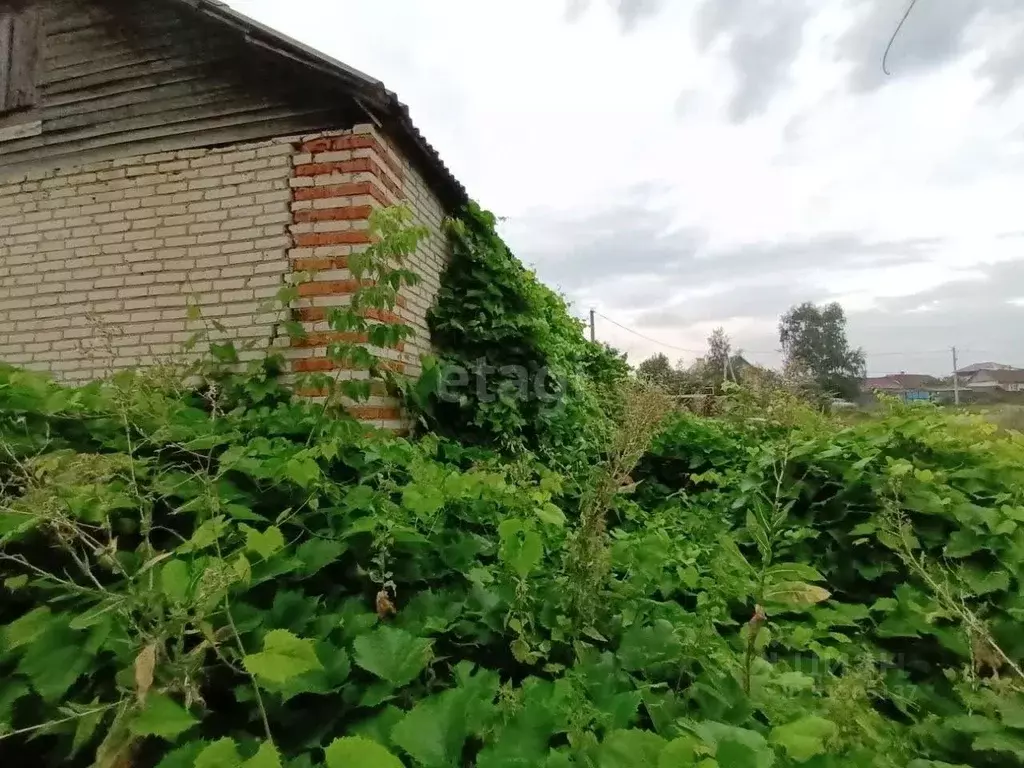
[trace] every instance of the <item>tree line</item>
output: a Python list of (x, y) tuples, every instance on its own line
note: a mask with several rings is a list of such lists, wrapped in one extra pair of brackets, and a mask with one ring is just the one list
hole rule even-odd
[(681, 361), (673, 364), (665, 354), (658, 353), (637, 365), (637, 374), (673, 392), (684, 393), (720, 393), (726, 381), (740, 382), (753, 371), (762, 376), (779, 376), (795, 382), (819, 395), (853, 400), (859, 393), (859, 382), (865, 366), (865, 354), (861, 348), (851, 348), (846, 335), (846, 318), (842, 306), (837, 302), (821, 305), (807, 302), (794, 306), (781, 317), (778, 328), (780, 346), (783, 357), (783, 371), (772, 371), (747, 361), (740, 350), (733, 351), (731, 340), (721, 327), (715, 329), (707, 340), (707, 353), (688, 366)]

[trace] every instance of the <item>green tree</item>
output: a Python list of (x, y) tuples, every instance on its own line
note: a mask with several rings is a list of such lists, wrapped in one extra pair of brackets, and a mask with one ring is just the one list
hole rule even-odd
[(835, 302), (821, 306), (806, 302), (792, 308), (781, 318), (779, 327), (780, 339), (787, 366), (804, 368), (823, 392), (847, 398), (856, 397), (858, 390), (857, 380), (864, 365), (864, 352), (860, 349), (851, 349), (846, 336), (846, 317), (841, 305)]
[(709, 384), (717, 389), (720, 388), (730, 362), (731, 352), (731, 342), (722, 327), (717, 327), (707, 339), (708, 350), (704, 359), (706, 372)]
[(676, 384), (677, 372), (672, 365), (667, 356), (662, 353), (658, 353), (640, 363), (637, 368), (637, 373), (639, 377), (664, 388), (671, 388)]

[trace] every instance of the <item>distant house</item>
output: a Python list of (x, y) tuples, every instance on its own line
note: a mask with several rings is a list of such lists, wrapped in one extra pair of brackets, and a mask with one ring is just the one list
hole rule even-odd
[(897, 397), (907, 401), (927, 401), (933, 399), (933, 393), (941, 387), (941, 382), (934, 377), (922, 374), (914, 374), (901, 373), (878, 377), (870, 377), (861, 381), (861, 392), (867, 394), (884, 394)]
[(995, 369), (993, 370), (980, 370), (973, 374), (965, 386), (969, 389), (977, 391), (985, 391), (994, 392), (998, 391), (1009, 392), (1024, 392), (1024, 370), (1018, 369)]
[[(400, 348), (374, 349), (396, 369), (416, 376), (421, 355), (432, 349), (426, 318), (450, 255), (442, 221), (465, 206), (467, 194), (411, 120), (407, 108), (377, 80), (246, 17), (217, 0), (10, 0), (0, 3), (0, 360), (54, 373), (65, 381), (84, 382), (109, 369), (151, 364), (190, 339), (187, 295), (250, 356), (259, 356), (272, 339), (282, 317), (263, 308), (293, 272), (315, 276), (300, 286), (291, 316), (307, 333), (284, 351), (292, 373), (332, 372), (340, 378), (365, 376), (328, 357), (329, 346), (344, 336), (328, 325), (332, 308), (346, 305), (360, 285), (348, 268), (348, 258), (371, 243), (368, 219), (374, 208), (403, 202), (432, 234), (407, 262), (421, 282), (403, 288), (395, 311), (377, 319), (408, 324), (416, 333)], [(399, 426), (404, 418), (396, 401), (380, 392), (352, 413), (383, 426)], [(335, 37), (344, 45), (345, 35), (371, 33), (339, 28)]]
[(981, 373), (996, 373), (1004, 371), (1019, 371), (1024, 370), (1010, 365), (994, 362), (983, 362), (974, 364), (959, 369), (955, 372), (961, 386), (969, 386), (972, 381)]

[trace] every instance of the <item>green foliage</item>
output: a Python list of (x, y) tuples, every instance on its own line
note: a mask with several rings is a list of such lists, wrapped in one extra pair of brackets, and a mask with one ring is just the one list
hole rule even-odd
[(495, 230), (496, 217), (473, 204), (451, 226), (452, 258), (443, 276), (440, 293), (429, 318), (433, 344), (442, 357), (427, 373), (413, 400), (431, 430), (465, 442), (509, 449), (528, 448), (553, 457), (595, 453), (610, 427), (606, 414), (616, 386), (628, 371), (624, 359), (613, 350), (584, 340), (582, 323), (570, 315), (563, 299), (543, 284), (513, 256)]
[[(264, 365), (242, 375), (211, 363), (207, 385), (195, 392), (168, 372), (129, 373), (74, 389), (22, 370), (0, 367), (0, 753), (18, 764), (108, 768), (523, 768), (719, 768), (992, 768), (1024, 764), (1024, 638), (1024, 438), (983, 421), (900, 404), (853, 426), (830, 420), (781, 391), (732, 389), (720, 419), (666, 412), (668, 401), (638, 386), (622, 388), (620, 361), (580, 340), (561, 303), (518, 267), (493, 234), (493, 222), (477, 212), (477, 229), (465, 224), (462, 263), (483, 271), (461, 287), (477, 291), (495, 268), (505, 282), (466, 298), (473, 310), (440, 309), (436, 322), (457, 350), (454, 322), (466, 323), (464, 353), (499, 361), (499, 340), (509, 343), (508, 359), (584, 372), (580, 390), (567, 389), (564, 413), (546, 415), (519, 401), (466, 403), (453, 413), (433, 412), (437, 432), (412, 440), (376, 432), (294, 396)], [(379, 256), (416, 245), (397, 219)]]
[(857, 382), (864, 366), (864, 352), (850, 348), (846, 336), (846, 317), (840, 304), (834, 302), (820, 307), (806, 303), (791, 308), (779, 321), (780, 342), (787, 359), (787, 365), (805, 369), (815, 380), (819, 389), (826, 394), (854, 400), (859, 393)]

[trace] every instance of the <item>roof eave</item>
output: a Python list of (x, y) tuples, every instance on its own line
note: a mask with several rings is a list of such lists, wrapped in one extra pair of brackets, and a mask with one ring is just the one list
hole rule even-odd
[(243, 36), (246, 42), (326, 75), (338, 81), (373, 118), (393, 124), (393, 128), (415, 153), (419, 154), (434, 182), (440, 189), (443, 202), (453, 210), (463, 207), (469, 202), (469, 194), (444, 163), (436, 149), (429, 143), (413, 122), (407, 106), (380, 81), (237, 11), (218, 0), (170, 0), (216, 22), (230, 27)]

